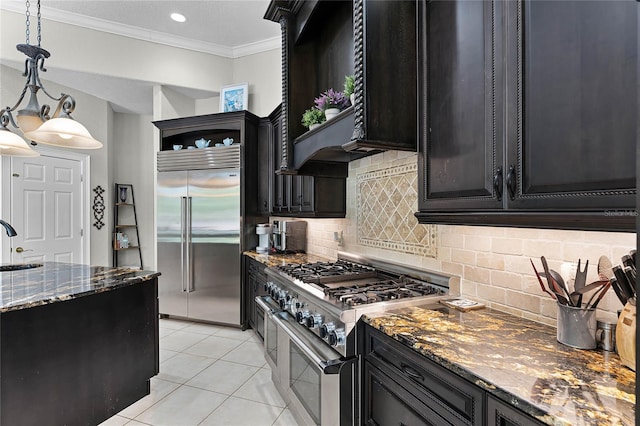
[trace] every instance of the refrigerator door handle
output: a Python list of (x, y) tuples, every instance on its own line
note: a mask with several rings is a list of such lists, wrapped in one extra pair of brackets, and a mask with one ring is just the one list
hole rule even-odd
[(186, 197), (181, 197), (181, 220), (180, 243), (181, 259), (180, 259), (182, 275), (181, 286), (182, 284), (182, 291), (184, 292), (186, 291), (185, 284), (186, 280), (185, 279), (185, 258), (186, 254), (185, 249), (185, 236), (186, 226), (185, 222), (186, 218)]
[(187, 287), (187, 292), (192, 292), (195, 290), (193, 285), (192, 266), (193, 259), (192, 246), (192, 198), (190, 195), (187, 199), (187, 207), (186, 211), (187, 215), (186, 226), (186, 240), (187, 262), (186, 266), (187, 272), (187, 281), (186, 279)]

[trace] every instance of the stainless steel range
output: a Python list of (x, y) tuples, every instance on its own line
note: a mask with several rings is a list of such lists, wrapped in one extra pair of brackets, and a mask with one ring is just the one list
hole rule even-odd
[(274, 382), (298, 419), (307, 424), (335, 425), (340, 424), (357, 424), (356, 411), (352, 405), (354, 392), (357, 388), (356, 347), (356, 323), (362, 314), (435, 302), (448, 294), (451, 277), (340, 252), (337, 261), (286, 265), (266, 269), (268, 280), (265, 288), (269, 295), (255, 300), (265, 312), (265, 356), (271, 367)]

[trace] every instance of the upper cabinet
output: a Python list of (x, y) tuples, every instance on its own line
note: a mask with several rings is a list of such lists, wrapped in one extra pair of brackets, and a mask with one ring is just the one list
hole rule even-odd
[(535, 1), (475, 2), (464, 1), (419, 2), (419, 185), (419, 212), (415, 214), (422, 223), (454, 223), (634, 231), (636, 215), (636, 136), (638, 121), (637, 90), (638, 31), (637, 2), (629, 1)]
[[(270, 4), (264, 18), (280, 23), (282, 40), (282, 156), (277, 168), (282, 173), (338, 177), (347, 175), (347, 165), (349, 161), (389, 149), (415, 151), (417, 147), (416, 92), (417, 59), (416, 46), (417, 26), (415, 1), (350, 0), (346, 1), (298, 1), (274, 0)], [(314, 98), (329, 88), (342, 91), (346, 75), (355, 75), (355, 104), (314, 130), (309, 131), (300, 123), (303, 112), (314, 105)]]

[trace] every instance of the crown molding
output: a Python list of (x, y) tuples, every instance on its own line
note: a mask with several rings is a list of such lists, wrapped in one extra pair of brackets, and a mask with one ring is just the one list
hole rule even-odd
[[(131, 38), (198, 52), (210, 54), (232, 59), (275, 49), (280, 47), (280, 38), (276, 37), (248, 44), (232, 47), (182, 37), (112, 22), (71, 12), (63, 11), (41, 6), (43, 20), (48, 20)], [(18, 2), (0, 0), (0, 9), (12, 12), (24, 14), (24, 5)]]

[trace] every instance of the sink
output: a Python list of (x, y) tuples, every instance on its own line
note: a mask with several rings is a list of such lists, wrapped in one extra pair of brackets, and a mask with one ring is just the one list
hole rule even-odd
[(5, 265), (1, 265), (0, 268), (0, 272), (6, 272), (22, 270), (35, 268), (43, 266), (43, 264), (40, 264), (35, 263), (31, 264), (23, 264)]

